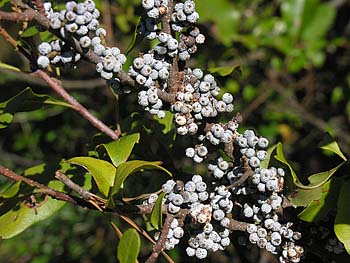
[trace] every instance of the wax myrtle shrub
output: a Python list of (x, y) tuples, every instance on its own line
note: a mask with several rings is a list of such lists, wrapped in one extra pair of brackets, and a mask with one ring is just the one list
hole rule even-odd
[[(7, 46), (14, 47), (12, 54), (26, 59), (25, 65), (17, 68), (17, 60), (1, 64), (5, 83), (17, 81), (26, 85), (20, 90), (6, 89), (0, 105), (0, 117), (4, 149), (15, 149), (16, 155), (7, 153), (0, 167), (1, 181), (0, 235), (4, 244), (31, 231), (33, 224), (44, 227), (47, 218), (54, 214), (58, 218), (69, 211), (64, 221), (77, 215), (63, 207), (68, 202), (79, 211), (80, 220), (95, 228), (90, 234), (86, 229), (79, 232), (79, 221), (74, 224), (44, 256), (37, 255), (39, 261), (55, 261), (48, 254), (64, 255), (64, 250), (71, 250), (72, 260), (107, 260), (123, 262), (194, 262), (200, 260), (227, 262), (230, 257), (242, 262), (257, 262), (259, 256), (274, 262), (310, 262), (317, 260), (344, 262), (348, 259), (350, 234), (348, 202), (349, 198), (348, 135), (349, 104), (343, 79), (336, 80), (337, 87), (317, 97), (312, 82), (316, 69), (321, 72), (315, 83), (328, 82), (330, 68), (325, 75), (326, 56), (348, 51), (346, 37), (338, 37), (343, 27), (326, 35), (342, 10), (344, 3), (321, 3), (317, 1), (287, 1), (270, 5), (263, 1), (239, 2), (234, 7), (229, 1), (196, 1), (146, 0), (129, 3), (121, 0), (116, 7), (104, 1), (86, 1), (76, 2), (2, 1), (0, 32)], [(326, 156), (315, 155), (330, 163), (316, 165), (316, 169), (297, 169), (304, 174), (312, 170), (307, 176), (298, 176), (284, 155), (282, 143), (275, 138), (279, 135), (302, 159), (301, 166), (316, 159), (309, 155), (310, 130), (317, 137)], [(102, 237), (90, 238), (88, 252), (74, 243), (75, 233), (79, 236), (100, 235), (96, 228), (109, 232)], [(326, 121), (311, 110), (321, 111), (328, 106), (315, 103), (327, 99), (328, 92), (332, 105), (341, 105), (342, 109), (326, 110)], [(244, 51), (249, 55), (237, 64), (238, 51)], [(322, 141), (325, 131), (335, 137), (340, 145), (332, 138)], [(112, 34), (116, 28), (128, 41)], [(139, 18), (121, 14), (132, 10)], [(342, 75), (346, 61), (337, 64)], [(72, 96), (70, 90), (74, 88), (83, 88)], [(293, 90), (293, 80), (301, 80)], [(114, 28), (112, 11), (117, 14)], [(299, 134), (307, 137), (298, 143)], [(241, 84), (245, 87), (239, 92), (236, 87)], [(107, 231), (101, 224), (111, 224)], [(217, 60), (230, 62), (221, 65)], [(75, 80), (66, 81), (66, 75)], [(216, 15), (209, 10), (218, 10)]]

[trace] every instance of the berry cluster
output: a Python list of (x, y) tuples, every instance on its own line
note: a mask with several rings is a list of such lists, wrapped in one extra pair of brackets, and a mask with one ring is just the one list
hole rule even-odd
[[(91, 50), (97, 54), (101, 60), (96, 66), (96, 71), (105, 79), (111, 81), (117, 73), (122, 70), (122, 66), (126, 61), (125, 55), (120, 52), (119, 48), (115, 47), (106, 47), (105, 42), (106, 30), (101, 28), (98, 19), (101, 13), (96, 9), (94, 1), (90, 0), (86, 0), (82, 3), (78, 3), (74, 1), (67, 2), (64, 9), (58, 12), (53, 11), (50, 3), (44, 3), (44, 7), (46, 12), (46, 16), (50, 19), (50, 27), (55, 30), (59, 30), (61, 38), (67, 41), (57, 40), (51, 41), (50, 43), (44, 42), (39, 45), (38, 48), (40, 55), (37, 61), (39, 67), (46, 68), (51, 64), (57, 66), (73, 65), (82, 58), (80, 57)], [(81, 53), (79, 53), (72, 46), (66, 43), (70, 43), (75, 40), (79, 42)]]
[(192, 25), (197, 22), (199, 15), (195, 10), (195, 4), (192, 0), (188, 0), (183, 3), (176, 3), (171, 14), (171, 28), (173, 32), (181, 32), (186, 28), (188, 28), (186, 32), (181, 33), (178, 39), (174, 37), (168, 32), (161, 31), (158, 27), (162, 17), (172, 10), (167, 0), (142, 0), (142, 5), (146, 12), (146, 17), (141, 22), (138, 28), (138, 32), (151, 40), (157, 39), (160, 43), (154, 47), (154, 52), (159, 55), (172, 58), (178, 55), (179, 60), (185, 61), (189, 59), (191, 54), (195, 53), (197, 50), (196, 44), (203, 44), (205, 40), (205, 36), (201, 34), (198, 27)]
[[(233, 95), (225, 92), (219, 100), (220, 90), (213, 75), (204, 73), (200, 68), (189, 69), (185, 63), (197, 49), (197, 44), (204, 43), (205, 37), (194, 24), (199, 19), (199, 15), (195, 10), (195, 3), (191, 0), (176, 3), (166, 0), (141, 0), (145, 13), (138, 29), (147, 39), (160, 41), (154, 48), (136, 57), (127, 72), (141, 90), (138, 94), (138, 102), (144, 110), (161, 118), (165, 117), (164, 109), (169, 109), (173, 114), (177, 135), (191, 135), (195, 145), (186, 148), (185, 155), (197, 163), (206, 162), (208, 170), (207, 184), (201, 175), (193, 175), (191, 180), (169, 180), (161, 187), (165, 193), (163, 201), (167, 213), (174, 217), (165, 242), (166, 249), (173, 249), (184, 235), (185, 229), (189, 236), (186, 252), (190, 256), (195, 256), (199, 259), (204, 259), (208, 253), (223, 250), (230, 244), (230, 235), (233, 229), (234, 220), (238, 219), (246, 224), (246, 236), (249, 242), (274, 254), (279, 254), (280, 263), (299, 262), (304, 249), (295, 243), (302, 237), (300, 233), (292, 230), (292, 223), (283, 221), (279, 215), (283, 203), (284, 169), (262, 167), (262, 163), (267, 157), (268, 140), (255, 134), (253, 130), (238, 131), (238, 121), (234, 119), (226, 123), (215, 122), (219, 114), (233, 112)], [(122, 65), (126, 62), (126, 58), (117, 47), (106, 47), (105, 42), (106, 31), (100, 27), (98, 21), (99, 13), (93, 1), (87, 0), (82, 3), (71, 1), (66, 3), (66, 9), (55, 13), (48, 2), (44, 4), (47, 16), (50, 20), (52, 29), (59, 31), (62, 39), (40, 44), (38, 48), (40, 55), (37, 61), (40, 67), (46, 68), (51, 64), (57, 65), (77, 62), (87, 52), (93, 51), (100, 59), (96, 66), (96, 71), (111, 84), (118, 81), (117, 74), (122, 71)], [(152, 193), (147, 200), (146, 204), (154, 204), (158, 196)], [(76, 39), (82, 51), (78, 53), (70, 44)], [(186, 211), (188, 218), (180, 218), (181, 211)], [(164, 93), (172, 97), (164, 101)], [(166, 17), (171, 20), (164, 23)]]

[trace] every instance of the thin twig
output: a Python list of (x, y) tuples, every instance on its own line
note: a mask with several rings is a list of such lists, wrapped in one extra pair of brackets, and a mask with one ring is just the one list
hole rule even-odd
[(85, 199), (88, 200), (92, 197), (91, 193), (87, 191), (78, 185), (68, 178), (65, 174), (60, 171), (56, 171), (55, 178), (56, 178), (66, 185), (68, 187), (79, 194), (81, 196)]
[(26, 183), (31, 186), (41, 189), (43, 193), (44, 193), (58, 200), (64, 201), (73, 204), (78, 204), (77, 200), (73, 198), (73, 197), (67, 194), (60, 192), (40, 183), (26, 177), (20, 175), (9, 169), (5, 167), (0, 165), (0, 174), (16, 182), (21, 181), (22, 181)]
[(78, 112), (94, 126), (100, 130), (102, 132), (114, 140), (118, 139), (119, 137), (120, 136), (107, 126), (101, 121), (95, 117), (83, 106), (70, 95), (59, 83), (55, 81), (45, 72), (41, 70), (38, 70), (32, 74), (36, 75), (43, 79), (53, 90), (63, 98), (71, 105), (72, 105), (77, 112)]
[(173, 216), (168, 215), (165, 220), (160, 236), (157, 242), (153, 247), (153, 251), (149, 258), (147, 259), (146, 263), (155, 263), (158, 258), (160, 253), (164, 250), (165, 246), (165, 244), (170, 227), (171, 224), (174, 218)]

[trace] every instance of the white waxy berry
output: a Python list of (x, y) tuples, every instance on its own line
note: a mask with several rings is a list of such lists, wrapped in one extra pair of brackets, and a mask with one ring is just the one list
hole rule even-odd
[(256, 155), (259, 159), (260, 160), (262, 161), (266, 159), (268, 154), (267, 155), (267, 151), (263, 150), (259, 150), (256, 154)]
[(250, 158), (254, 156), (255, 156), (256, 153), (254, 149), (252, 148), (247, 148), (244, 154), (245, 156), (246, 154), (246, 157)]
[(79, 27), (78, 26), (76, 23), (70, 23), (65, 25), (65, 29), (69, 32), (73, 33), (77, 31)]
[(277, 246), (279, 246), (282, 242), (282, 238), (280, 234), (280, 233), (277, 232), (273, 232), (270, 237), (270, 241), (272, 245)]
[(155, 203), (158, 197), (158, 195), (156, 194), (151, 194), (148, 199), (148, 203), (151, 204)]
[(39, 58), (37, 60), (38, 66), (42, 68), (47, 68), (49, 66), (50, 62), (49, 58), (45, 56), (39, 56)]
[(182, 126), (186, 124), (187, 122), (187, 121), (186, 117), (182, 116), (183, 115), (179, 115), (177, 116), (176, 116), (175, 120), (176, 124)]
[(142, 69), (144, 66), (144, 62), (143, 58), (138, 57), (134, 59), (133, 64), (134, 68), (138, 69)]
[(232, 103), (233, 99), (233, 96), (229, 93), (224, 93), (222, 97), (222, 101), (223, 101), (227, 104), (228, 104)]
[(196, 252), (196, 249), (195, 249), (191, 247), (187, 247), (186, 250), (187, 255), (191, 257), (195, 256)]
[(214, 177), (218, 179), (220, 179), (224, 176), (225, 172), (220, 169), (221, 168), (216, 168), (213, 172)]
[(175, 214), (179, 212), (180, 211), (180, 207), (173, 204), (174, 203), (169, 203), (168, 207), (168, 211), (173, 214)]
[(183, 228), (179, 227), (175, 227), (177, 228), (174, 228), (173, 233), (174, 237), (180, 239), (182, 236), (183, 238), (184, 232)]
[(187, 148), (186, 147), (185, 154), (186, 156), (190, 158), (193, 158), (195, 154), (195, 149), (191, 147)]
[(207, 250), (203, 248), (197, 248), (195, 254), (198, 259), (203, 259), (207, 257)]
[(192, 123), (190, 124), (189, 125), (188, 130), (189, 134), (193, 135), (197, 133), (198, 129), (198, 125), (196, 123)]
[(105, 36), (106, 36), (107, 33), (105, 29), (101, 28), (98, 28), (95, 33), (97, 37), (98, 36), (102, 36), (100, 35)]
[(253, 210), (250, 206), (245, 204), (243, 211), (244, 216), (248, 218), (251, 218), (254, 214)]
[(207, 188), (207, 186), (205, 182), (198, 182), (200, 183), (196, 183), (196, 190), (199, 192), (204, 192)]
[(265, 238), (267, 235), (267, 230), (266, 229), (261, 227), (261, 229), (260, 227), (257, 231), (258, 236), (261, 238)]
[(186, 14), (190, 14), (194, 12), (195, 8), (195, 4), (194, 1), (190, 0), (189, 0), (185, 1), (185, 2), (183, 6), (183, 10)]
[(220, 242), (223, 247), (227, 247), (230, 243), (230, 238), (228, 237), (224, 237), (226, 238), (222, 238)]
[(204, 157), (208, 154), (208, 150), (206, 146), (202, 145), (200, 145), (200, 146), (196, 148), (197, 153), (200, 157)]
[(202, 81), (199, 86), (200, 91), (203, 93), (205, 93), (209, 91), (211, 87), (210, 83), (205, 81)]
[(173, 180), (169, 180), (164, 184), (162, 186), (163, 190), (165, 193), (169, 193), (173, 191), (173, 189), (176, 184), (177, 183)]
[(159, 12), (158, 8), (155, 7), (151, 9), (147, 12), (148, 17), (155, 19), (157, 19), (159, 16)]
[(160, 32), (158, 36), (158, 40), (162, 43), (166, 43), (171, 36), (170, 36), (166, 33), (164, 32)]
[(81, 46), (81, 47), (86, 48), (87, 48), (91, 45), (91, 41), (90, 37), (86, 36), (84, 36), (80, 38), (79, 42)]
[(164, 80), (168, 78), (169, 77), (169, 73), (168, 69), (164, 68), (163, 67), (160, 71), (159, 69), (159, 78)]
[[(191, 23), (195, 23), (197, 22), (199, 18), (199, 14), (197, 12), (193, 12), (193, 13), (187, 16), (187, 21)], [(205, 40), (204, 34), (199, 34), (196, 38), (196, 43), (201, 44), (203, 44)], [(197, 40), (197, 37), (200, 35), (201, 35), (204, 37), (201, 37), (201, 38)]]
[(178, 206), (182, 205), (184, 201), (182, 196), (179, 194), (175, 194), (173, 198), (172, 199), (172, 203), (177, 206)]
[(203, 182), (202, 181), (202, 177), (199, 175), (193, 175), (192, 177), (192, 181), (195, 183)]
[(249, 224), (247, 227), (247, 231), (249, 234), (256, 233), (258, 228), (257, 227), (255, 224)]
[(112, 79), (113, 75), (113, 73), (111, 72), (109, 72), (102, 70), (101, 75), (101, 77), (107, 80)]
[(224, 219), (225, 215), (224, 211), (223, 211), (219, 209), (217, 211), (216, 209), (213, 213), (213, 218), (218, 221), (222, 221), (220, 220)]
[(171, 50), (176, 50), (178, 47), (178, 41), (174, 38), (170, 38), (169, 40), (168, 38), (167, 45), (168, 49)]
[(144, 85), (147, 79), (147, 78), (140, 74), (139, 73), (136, 77), (136, 82), (141, 85)]
[(45, 55), (49, 54), (52, 50), (52, 48), (50, 44), (46, 42), (41, 43), (38, 47), (38, 50), (40, 54), (45, 56)]
[(267, 148), (269, 143), (267, 139), (262, 137), (260, 139), (259, 137), (258, 144), (259, 147), (264, 149)]
[(142, 0), (142, 7), (146, 9), (150, 9), (153, 8), (155, 3), (154, 0)]
[(253, 157), (249, 159), (249, 163), (251, 167), (256, 168), (260, 166), (260, 162), (259, 158), (258, 158), (254, 156), (255, 157)]
[(185, 183), (184, 189), (189, 192), (194, 192), (196, 189), (196, 183), (193, 182), (193, 181), (189, 181)]

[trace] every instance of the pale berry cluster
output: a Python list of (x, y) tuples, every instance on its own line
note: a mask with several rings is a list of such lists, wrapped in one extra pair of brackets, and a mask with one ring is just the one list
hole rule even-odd
[[(174, 118), (178, 135), (184, 135), (188, 134), (193, 135), (197, 134), (198, 126), (203, 123), (207, 119), (217, 117), (218, 113), (227, 112), (233, 112), (233, 107), (232, 100), (230, 101), (219, 100), (215, 97), (219, 94), (220, 90), (213, 76), (209, 74), (204, 75), (201, 69), (195, 68), (197, 69), (186, 69), (180, 88), (176, 94), (176, 100), (172, 104), (170, 110), (176, 114)], [(226, 97), (225, 93), (223, 97), (224, 99)]]
[(205, 40), (205, 36), (201, 34), (198, 27), (192, 25), (197, 22), (199, 15), (195, 10), (195, 5), (194, 1), (188, 0), (183, 3), (179, 3), (175, 4), (171, 17), (171, 28), (173, 32), (181, 32), (187, 27), (187, 31), (180, 34), (179, 38), (173, 37), (173, 34), (170, 34), (159, 29), (159, 25), (163, 16), (170, 12), (169, 4), (167, 0), (143, 0), (142, 5), (146, 12), (146, 17), (143, 18), (138, 28), (138, 33), (145, 36), (150, 40), (157, 39), (160, 43), (156, 46), (154, 48), (155, 53), (163, 56), (174, 57), (178, 55), (179, 60), (188, 60), (191, 54), (195, 53), (197, 50), (196, 44), (203, 44)]
[[(46, 16), (50, 19), (50, 25), (52, 29), (59, 30), (61, 37), (67, 41), (57, 40), (51, 41), (50, 43), (44, 42), (39, 45), (38, 48), (40, 55), (37, 61), (39, 67), (46, 68), (51, 64), (56, 66), (60, 66), (69, 64), (73, 65), (82, 58), (80, 57), (91, 50), (99, 56), (101, 61), (96, 66), (96, 71), (105, 79), (110, 81), (114, 79), (116, 74), (122, 70), (122, 66), (126, 61), (126, 56), (120, 52), (119, 48), (115, 47), (110, 48), (105, 45), (106, 30), (101, 28), (98, 20), (100, 13), (96, 7), (94, 1), (90, 0), (86, 0), (80, 4), (74, 1), (67, 1), (64, 9), (56, 13), (52, 8), (49, 2), (43, 4), (46, 12)], [(71, 43), (74, 39), (78, 41), (82, 52), (78, 53), (75, 48), (65, 42)]]

